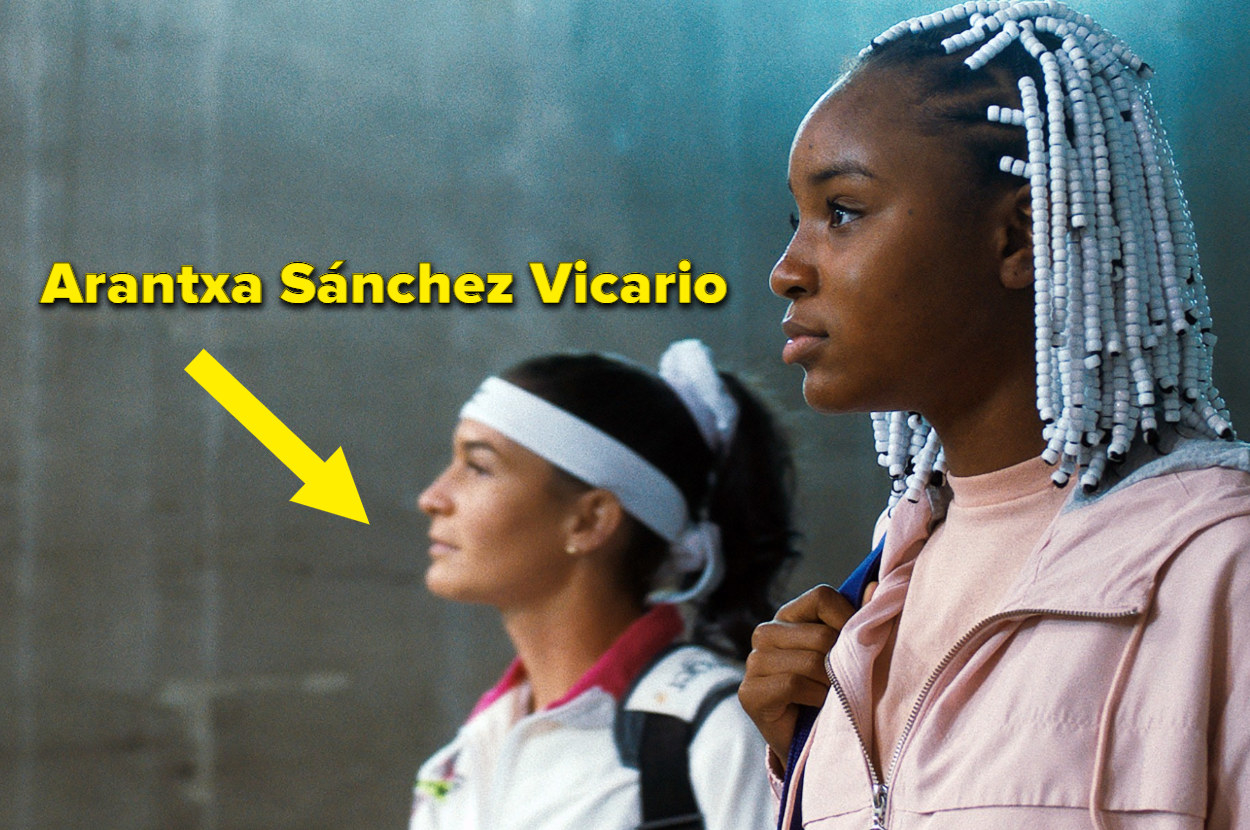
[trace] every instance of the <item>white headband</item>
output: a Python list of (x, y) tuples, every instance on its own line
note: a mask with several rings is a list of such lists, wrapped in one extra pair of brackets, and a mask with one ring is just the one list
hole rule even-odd
[[(544, 399), (499, 378), (487, 378), (460, 411), (460, 417), (482, 423), (590, 485), (614, 492), (624, 509), (670, 544), (669, 563), (680, 574), (700, 572), (695, 584), (684, 590), (656, 590), (647, 598), (652, 602), (682, 602), (703, 597), (716, 588), (725, 572), (718, 525), (707, 520), (689, 522), (690, 509), (681, 491), (667, 475), (619, 440)], [(739, 408), (716, 371), (709, 349), (694, 339), (673, 343), (660, 359), (660, 374), (690, 413), (704, 439), (717, 457), (724, 457), (735, 432)]]
[(460, 417), (482, 423), (592, 486), (608, 490), (615, 494), (625, 510), (670, 543), (677, 543), (688, 523), (688, 510), (684, 496), (665, 474), (620, 441), (546, 400), (497, 377), (486, 379), (460, 411)]

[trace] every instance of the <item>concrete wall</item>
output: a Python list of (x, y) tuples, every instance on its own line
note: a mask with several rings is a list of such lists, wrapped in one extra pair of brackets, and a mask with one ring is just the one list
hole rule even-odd
[[(895, 19), (929, 9), (915, 2), (742, 2), (738, 0), (523, 0), (258, 2), (254, 0), (2, 0), (0, 13), (0, 591), (0, 828), (222, 828), (402, 828), (416, 764), (445, 740), (509, 657), (493, 612), (436, 602), (422, 588), (425, 525), (412, 500), (443, 462), (457, 406), (484, 375), (530, 353), (585, 346), (654, 361), (668, 340), (696, 334), (774, 398), (799, 447), (807, 559), (792, 588), (840, 577), (858, 555), (886, 490), (873, 461), (866, 417), (822, 418), (804, 410), (797, 371), (779, 365), (781, 303), (769, 295), (764, 278), (788, 237), (785, 159), (794, 126), (846, 57)], [(1250, 411), (1250, 362), (1239, 243), (1247, 225), (1246, 8), (1169, 0), (1147, 18), (1137, 5), (1100, 0), (1086, 5), (1160, 68), (1155, 88), (1185, 172), (1222, 342), (1218, 372), (1235, 414)], [(279, 270), (291, 260), (389, 274), (432, 261), (441, 271), (525, 271), (526, 263), (583, 257), (594, 271), (672, 271), (682, 257), (731, 281), (730, 299), (718, 308), (548, 308), (520, 281), (511, 308), (300, 308), (277, 301)], [(182, 371), (206, 347), (320, 454), (343, 445), (371, 519), (368, 527), (287, 503), (299, 483)], [(262, 307), (44, 308), (36, 302), (54, 261), (92, 272), (197, 270), (261, 275), (267, 295)]]

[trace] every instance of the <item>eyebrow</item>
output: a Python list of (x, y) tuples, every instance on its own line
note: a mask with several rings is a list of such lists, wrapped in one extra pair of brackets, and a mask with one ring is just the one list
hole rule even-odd
[[(857, 162), (848, 160), (832, 164), (817, 171), (808, 177), (808, 183), (812, 186), (816, 186), (840, 177), (857, 177), (869, 179), (877, 179), (876, 175), (865, 166)], [(787, 188), (793, 193), (794, 188), (791, 182), (787, 180)]]
[(468, 453), (475, 451), (482, 450), (488, 451), (496, 455), (500, 454), (498, 448), (486, 441), (482, 440), (466, 440), (461, 445), (461, 452)]
[(854, 176), (871, 179), (876, 177), (868, 168), (857, 162), (847, 160), (830, 165), (812, 174), (809, 178), (809, 182), (814, 185), (820, 184), (839, 177)]

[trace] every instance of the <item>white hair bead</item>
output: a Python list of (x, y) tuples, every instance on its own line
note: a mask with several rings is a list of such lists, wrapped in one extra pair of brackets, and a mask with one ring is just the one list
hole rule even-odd
[[(966, 26), (940, 42), (947, 54), (973, 49), (963, 62), (978, 71), (1016, 41), (1039, 66), (1042, 90), (1028, 74), (1018, 80), (1020, 107), (1007, 100), (986, 106), (986, 122), (1023, 128), (1027, 157), (1000, 156), (999, 170), (1029, 181), (1032, 213), (1035, 347), (1037, 407), (1047, 445), (1042, 457), (1056, 468), (1051, 478), (1060, 486), (1077, 474), (1085, 490), (1098, 488), (1108, 462), (1122, 461), (1137, 436), (1154, 441), (1160, 422), (1182, 424), (1212, 438), (1233, 436), (1226, 407), (1211, 379), (1213, 346), (1209, 304), (1202, 281), (1192, 223), (1165, 134), (1146, 85), (1150, 68), (1117, 37), (1057, 0), (969, 0), (946, 10), (897, 24), (875, 40), (875, 45), (963, 21)], [(877, 452), (893, 478), (891, 499), (918, 498), (931, 475), (945, 469), (945, 456), (935, 432), (922, 418), (901, 413), (874, 413), (873, 426)]]

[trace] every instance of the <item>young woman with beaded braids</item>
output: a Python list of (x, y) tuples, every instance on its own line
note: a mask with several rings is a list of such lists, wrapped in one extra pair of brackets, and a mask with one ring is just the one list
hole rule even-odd
[(1146, 83), (1150, 70), (1118, 38), (1057, 2), (985, 2), (981, 0), (899, 24), (881, 35), (806, 115), (793, 142), (788, 176), (799, 209), (794, 237), (770, 276), (773, 290), (787, 300), (784, 358), (805, 368), (805, 398), (821, 411), (872, 411), (878, 452), (893, 481), (876, 584), (860, 609), (828, 586), (807, 592), (758, 629), (739, 697), (767, 740), (785, 828), (1230, 828), (1250, 825), (1250, 451), (1233, 439), (1229, 416), (1210, 378), (1213, 335), (1189, 214)]
[[(597, 353), (533, 358), (483, 383), (461, 411), (450, 464), (419, 498), (419, 507), (431, 517), (428, 588), (440, 597), (498, 607), (518, 656), (496, 687), (483, 696), (466, 724), (418, 773), (411, 829), (440, 828), (597, 828), (665, 827), (751, 830), (770, 822), (774, 806), (759, 764), (765, 747), (734, 696), (753, 629), (777, 610), (770, 593), (793, 558), (790, 454), (766, 409), (735, 377), (716, 371), (706, 347), (692, 339), (669, 346), (656, 373)], [(681, 646), (685, 624), (676, 603), (689, 604), (692, 642)]]

